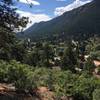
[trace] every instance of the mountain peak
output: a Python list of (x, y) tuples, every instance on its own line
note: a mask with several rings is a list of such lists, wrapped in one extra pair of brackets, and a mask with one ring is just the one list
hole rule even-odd
[[(76, 9), (69, 12), (67, 12), (60, 16), (51, 20), (51, 21), (43, 23), (43, 22), (33, 25), (31, 28), (25, 31), (25, 37), (28, 37), (34, 40), (35, 38), (36, 40), (36, 37), (42, 38), (47, 37), (52, 38), (56, 32), (61, 39), (61, 37), (66, 39), (67, 38), (73, 37), (76, 38), (80, 39), (83, 35), (83, 38), (89, 37), (95, 34), (99, 34), (100, 32), (100, 0), (92, 0), (94, 1), (90, 3)], [(64, 34), (62, 37), (62, 33), (64, 33)]]

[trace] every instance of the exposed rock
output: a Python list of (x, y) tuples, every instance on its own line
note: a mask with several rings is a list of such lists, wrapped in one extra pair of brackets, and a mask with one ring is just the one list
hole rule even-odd
[(50, 91), (49, 90), (47, 87), (38, 87), (36, 91), (36, 94), (39, 96), (40, 100), (55, 100), (54, 97), (54, 93)]
[(0, 84), (0, 92), (3, 91), (7, 92), (10, 91), (15, 91), (15, 87), (11, 84), (7, 84), (4, 83)]

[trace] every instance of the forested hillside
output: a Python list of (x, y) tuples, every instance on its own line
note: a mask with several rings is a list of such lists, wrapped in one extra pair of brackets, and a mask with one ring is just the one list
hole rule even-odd
[(35, 40), (35, 38), (49, 38), (55, 36), (55, 34), (58, 34), (58, 36), (62, 35), (64, 32), (64, 38), (66, 39), (71, 37), (80, 39), (85, 38), (87, 38), (94, 35), (95, 34), (96, 34), (100, 35), (100, 6), (99, 0), (93, 0), (92, 2), (87, 4), (83, 6), (68, 12), (67, 12), (60, 16), (55, 18), (50, 21), (37, 23), (32, 26), (28, 29), (22, 34), (19, 34), (23, 37), (28, 37), (32, 39), (33, 40)]

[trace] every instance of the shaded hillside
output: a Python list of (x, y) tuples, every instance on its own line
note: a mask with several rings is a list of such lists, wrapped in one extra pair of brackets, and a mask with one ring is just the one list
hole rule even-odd
[(56, 34), (57, 34), (61, 35), (60, 34), (64, 33), (64, 37), (65, 39), (71, 37), (80, 38), (84, 37), (86, 38), (94, 34), (99, 34), (100, 32), (100, 0), (95, 0), (90, 3), (78, 8), (71, 11), (67, 12), (60, 16), (51, 20), (51, 21), (37, 23), (35, 24), (24, 32), (24, 36), (26, 37), (30, 37), (30, 38), (34, 39), (34, 37), (38, 37), (36, 38), (42, 37), (40, 38), (45, 37), (51, 37)]

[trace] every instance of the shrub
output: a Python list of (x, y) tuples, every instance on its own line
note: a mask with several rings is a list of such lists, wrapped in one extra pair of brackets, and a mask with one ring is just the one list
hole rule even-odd
[(8, 81), (7, 77), (8, 71), (8, 65), (7, 67), (8, 63), (4, 62), (5, 61), (0, 60), (0, 82), (4, 82)]
[(75, 84), (74, 82), (74, 94), (75, 100), (92, 100), (92, 93), (96, 85), (95, 83), (95, 79), (89, 75), (87, 74), (84, 74), (80, 75), (76, 82)]
[(99, 51), (100, 49), (100, 44), (98, 43), (95, 48), (95, 51)]
[(100, 51), (94, 51), (96, 52), (91, 52), (91, 54), (90, 54), (92, 59), (95, 59), (100, 60)]
[(35, 86), (33, 80), (31, 79), (33, 74), (33, 72), (31, 68), (29, 68), (31, 67), (25, 64), (22, 64), (18, 62), (14, 61), (11, 61), (9, 65), (8, 72), (8, 79), (10, 83), (14, 83), (16, 88), (21, 89), (30, 89)]
[(82, 74), (74, 74), (70, 71), (67, 70), (67, 71), (55, 69), (51, 69), (42, 67), (40, 68), (36, 67), (34, 68), (28, 65), (24, 64), (22, 64), (13, 60), (13, 61), (8, 62), (2, 61), (0, 61), (0, 82), (6, 82), (13, 83), (17, 89), (28, 90), (30, 90), (34, 88), (43, 86), (47, 87), (55, 93), (55, 96), (57, 100), (61, 99), (61, 97), (64, 97), (73, 96), (75, 100), (92, 100), (92, 94), (93, 96), (93, 100), (100, 100), (94, 98), (99, 98), (99, 90), (95, 90), (95, 91), (93, 90), (97, 88), (99, 89), (100, 87), (100, 80), (97, 79), (92, 76), (89, 72), (83, 71)]
[(97, 70), (98, 72), (96, 73), (100, 75), (100, 66), (98, 66)]
[(33, 77), (32, 77), (37, 87), (42, 86), (48, 86), (49, 82), (49, 75), (51, 71), (50, 69), (45, 68), (41, 67), (43, 68), (35, 68), (33, 75)]
[(100, 89), (95, 89), (93, 93), (93, 100), (100, 100)]
[(30, 67), (30, 66), (23, 64), (20, 63), (13, 60), (14, 61), (9, 62), (9, 63), (4, 61), (0, 61), (0, 81), (2, 82), (6, 82), (4, 81), (11, 83), (13, 83), (14, 84), (16, 88), (21, 89), (30, 89), (34, 87), (35, 85), (32, 79), (33, 72), (31, 68)]
[(73, 75), (75, 74), (73, 74), (69, 71), (53, 71), (52, 75), (53, 73), (52, 78), (53, 76), (53, 84), (52, 82), (53, 86), (52, 84), (54, 90), (56, 94), (56, 98), (59, 99), (63, 96), (72, 96), (73, 94), (73, 90), (74, 82), (76, 79), (77, 78)]

